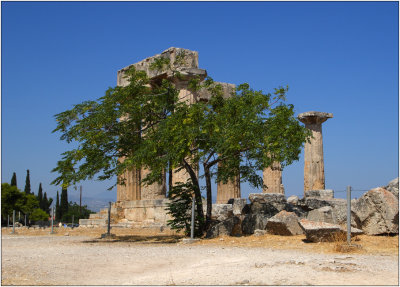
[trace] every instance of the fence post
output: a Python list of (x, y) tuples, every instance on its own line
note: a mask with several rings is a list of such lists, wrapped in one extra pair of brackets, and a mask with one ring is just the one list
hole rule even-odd
[(72, 215), (72, 222), (71, 229), (73, 229), (74, 225), (74, 215)]
[(11, 234), (14, 234), (15, 232), (15, 210), (13, 210), (13, 228)]
[(53, 234), (54, 233), (53, 226), (54, 211), (54, 207), (52, 207), (51, 223), (51, 230), (50, 234)]
[(9, 228), (9, 215), (7, 215), (7, 228)]
[(195, 209), (195, 196), (193, 193), (192, 200), (192, 205), (191, 222), (191, 239), (194, 239), (194, 227), (195, 215), (194, 217)]
[(351, 186), (347, 186), (347, 242), (350, 246), (351, 242)]
[(110, 228), (111, 212), (111, 202), (109, 202), (108, 217), (108, 228), (107, 233), (109, 237), (110, 235)]

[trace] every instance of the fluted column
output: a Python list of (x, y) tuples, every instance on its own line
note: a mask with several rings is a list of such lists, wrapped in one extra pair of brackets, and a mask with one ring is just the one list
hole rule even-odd
[(277, 193), (284, 194), (284, 188), (282, 182), (282, 171), (281, 164), (278, 162), (273, 162), (272, 166), (269, 167), (263, 170), (263, 183), (267, 187), (263, 188), (263, 193)]
[[(230, 180), (225, 184), (223, 182), (219, 182), (217, 185), (217, 198), (216, 203), (219, 204), (226, 204), (230, 198), (241, 198), (240, 181), (240, 177), (239, 175)], [(222, 163), (220, 161), (218, 164), (218, 168), (221, 167)]]
[(298, 119), (305, 124), (306, 128), (312, 131), (312, 138), (310, 138), (310, 142), (305, 142), (304, 157), (304, 191), (313, 190), (318, 190), (325, 189), (324, 161), (323, 150), (322, 123), (328, 119), (333, 117), (333, 114), (320, 112), (310, 111), (312, 112), (306, 112), (298, 115)]

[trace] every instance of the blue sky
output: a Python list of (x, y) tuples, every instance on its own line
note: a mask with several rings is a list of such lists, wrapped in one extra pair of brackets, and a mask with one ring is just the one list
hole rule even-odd
[[(323, 124), (326, 188), (344, 191), (349, 184), (355, 189), (367, 189), (386, 184), (398, 175), (398, 77), (398, 2), (124, 2), (2, 2), (2, 91), (1, 119), (2, 123), (2, 182), (10, 182), (13, 172), (17, 173), (18, 187), (24, 189), (26, 169), (30, 169), (32, 190), (37, 193), (39, 182), (51, 198), (60, 189), (49, 184), (56, 176), (49, 171), (55, 167), (61, 153), (71, 147), (59, 140), (59, 135), (50, 133), (55, 127), (54, 115), (86, 100), (100, 98), (108, 87), (116, 85), (117, 70), (174, 46), (199, 51), (199, 67), (205, 69), (214, 80), (238, 84), (247, 82), (255, 89), (270, 92), (280, 85), (290, 85), (287, 102), (295, 105), (296, 114), (312, 110), (333, 113), (334, 117)], [(299, 161), (283, 170), (283, 182), (287, 195), (303, 195), (303, 156)], [(116, 198), (116, 191), (107, 192), (110, 182), (82, 182), (84, 196)], [(242, 187), (242, 197), (247, 197), (250, 192), (257, 192), (244, 183)], [(338, 198), (345, 193), (335, 193)], [(363, 192), (355, 193), (358, 198)]]

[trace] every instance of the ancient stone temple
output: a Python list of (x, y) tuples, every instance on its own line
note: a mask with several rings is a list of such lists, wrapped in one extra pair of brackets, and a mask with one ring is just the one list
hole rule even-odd
[(333, 113), (329, 113), (310, 111), (298, 115), (298, 119), (302, 122), (305, 123), (305, 127), (312, 131), (312, 137), (309, 142), (305, 142), (304, 159), (304, 191), (315, 190), (324, 190), (325, 188), (324, 160), (323, 153), (322, 124), (328, 119), (333, 117)]
[[(166, 78), (172, 81), (179, 91), (179, 100), (189, 105), (199, 101), (207, 101), (211, 96), (206, 89), (202, 89), (196, 92), (191, 91), (188, 87), (190, 80), (194, 78), (202, 80), (207, 76), (206, 70), (198, 68), (198, 52), (172, 47), (159, 54), (124, 68), (117, 72), (117, 85), (124, 86), (128, 84), (125, 73), (132, 65), (137, 70), (145, 71), (150, 79), (151, 83), (160, 79)], [(166, 180), (161, 184), (156, 183), (146, 186), (140, 184), (140, 180), (146, 176), (149, 171), (143, 168), (139, 170), (134, 169), (126, 172), (123, 176), (126, 182), (125, 185), (117, 185), (117, 201), (166, 199)], [(240, 183), (236, 180), (225, 184), (219, 183), (217, 193), (217, 201), (225, 203), (231, 198), (235, 198), (240, 197)], [(185, 182), (190, 177), (184, 169), (183, 169), (179, 171), (173, 171), (172, 178), (172, 183)], [(169, 59), (169, 66), (162, 70), (155, 70), (150, 68), (152, 63), (161, 57)], [(219, 83), (222, 87), (224, 97), (229, 97), (235, 88), (235, 85), (224, 83)], [(180, 72), (179, 78), (171, 72), (172, 68)]]

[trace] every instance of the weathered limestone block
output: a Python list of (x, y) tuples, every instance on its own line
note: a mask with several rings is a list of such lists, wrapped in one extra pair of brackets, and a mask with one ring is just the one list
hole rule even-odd
[(299, 197), (294, 195), (291, 196), (287, 198), (287, 203), (294, 205), (297, 205), (299, 200)]
[(376, 235), (380, 234), (393, 233), (398, 234), (399, 207), (398, 206), (399, 202), (395, 195), (388, 191), (382, 188), (376, 188), (367, 192), (354, 203), (352, 209), (357, 216), (359, 221), (358, 223), (360, 228), (368, 235)]
[(399, 178), (396, 178), (391, 181), (390, 181), (388, 185), (384, 187), (383, 188), (390, 192), (398, 198), (399, 198)]
[(323, 199), (333, 199), (334, 197), (334, 191), (330, 189), (325, 189), (327, 190), (309, 190), (305, 191), (305, 197), (317, 197)]
[(307, 218), (307, 220), (313, 221), (330, 223), (334, 224), (336, 223), (333, 215), (333, 211), (331, 206), (325, 206), (318, 209), (315, 209), (309, 212)]
[(334, 241), (334, 237), (335, 233), (337, 233), (341, 232), (341, 227), (338, 225), (323, 222), (319, 222), (311, 221), (305, 219), (301, 219), (299, 222), (300, 227), (302, 228), (306, 236), (306, 239), (313, 242), (325, 242)]
[(298, 222), (299, 220), (298, 216), (294, 213), (292, 212), (288, 212), (283, 210), (268, 220), (266, 226), (267, 232), (271, 234), (288, 236), (293, 235), (303, 234), (303, 232)]
[(233, 199), (229, 199), (228, 204), (232, 204), (233, 210), (233, 214), (236, 215), (240, 215), (245, 213), (244, 210), (245, 207), (247, 203), (247, 200), (243, 198), (231, 198)]
[(287, 204), (286, 198), (283, 194), (273, 193), (253, 193), (249, 195), (249, 199), (251, 203), (250, 206), (250, 212), (253, 214), (261, 214), (266, 216), (269, 218), (281, 211), (284, 210)]
[(333, 114), (320, 112), (310, 111), (312, 112), (306, 112), (298, 115), (298, 119), (302, 122), (305, 123), (305, 127), (312, 131), (312, 138), (310, 138), (310, 142), (305, 142), (304, 158), (305, 162), (304, 169), (304, 191), (311, 190), (316, 190), (325, 189), (324, 163), (323, 152), (322, 127), (322, 123), (328, 119), (333, 117)]
[(264, 215), (260, 214), (246, 214), (241, 224), (241, 229), (243, 234), (253, 234), (256, 229), (264, 230), (266, 228), (267, 220), (268, 222), (268, 217)]
[(267, 187), (263, 188), (263, 193), (277, 193), (284, 194), (284, 188), (282, 182), (282, 171), (281, 164), (278, 162), (274, 162), (271, 167), (269, 167), (263, 170), (263, 184)]
[[(137, 63), (133, 64), (118, 71), (118, 85), (123, 86), (128, 85), (127, 80), (124, 76), (127, 70), (132, 66), (134, 66), (136, 70), (145, 71), (149, 78), (155, 79), (160, 78), (165, 78), (172, 77), (171, 70), (179, 70), (183, 77), (187, 74), (194, 73), (198, 72), (198, 52), (180, 48), (171, 47), (160, 54), (147, 58)], [(168, 59), (169, 64), (164, 66), (161, 70), (157, 69), (152, 69), (151, 66), (156, 60), (163, 58)]]
[(212, 214), (211, 218), (214, 220), (222, 221), (227, 219), (231, 217), (233, 217), (233, 208), (232, 204), (212, 204)]
[[(227, 83), (219, 82), (213, 82), (215, 83), (211, 86), (214, 87), (217, 85), (221, 86), (222, 90), (222, 95), (224, 99), (231, 97), (232, 94), (235, 93), (236, 85)], [(197, 93), (197, 100), (200, 101), (208, 102), (211, 98), (212, 94), (205, 88), (203, 86)]]
[(216, 224), (209, 229), (206, 234), (206, 238), (214, 238), (223, 235), (233, 235), (235, 229), (237, 229), (236, 225), (240, 225), (240, 221), (239, 217), (235, 216), (227, 219)]
[(254, 236), (261, 236), (266, 234), (267, 233), (266, 230), (264, 230), (256, 229), (254, 232)]

